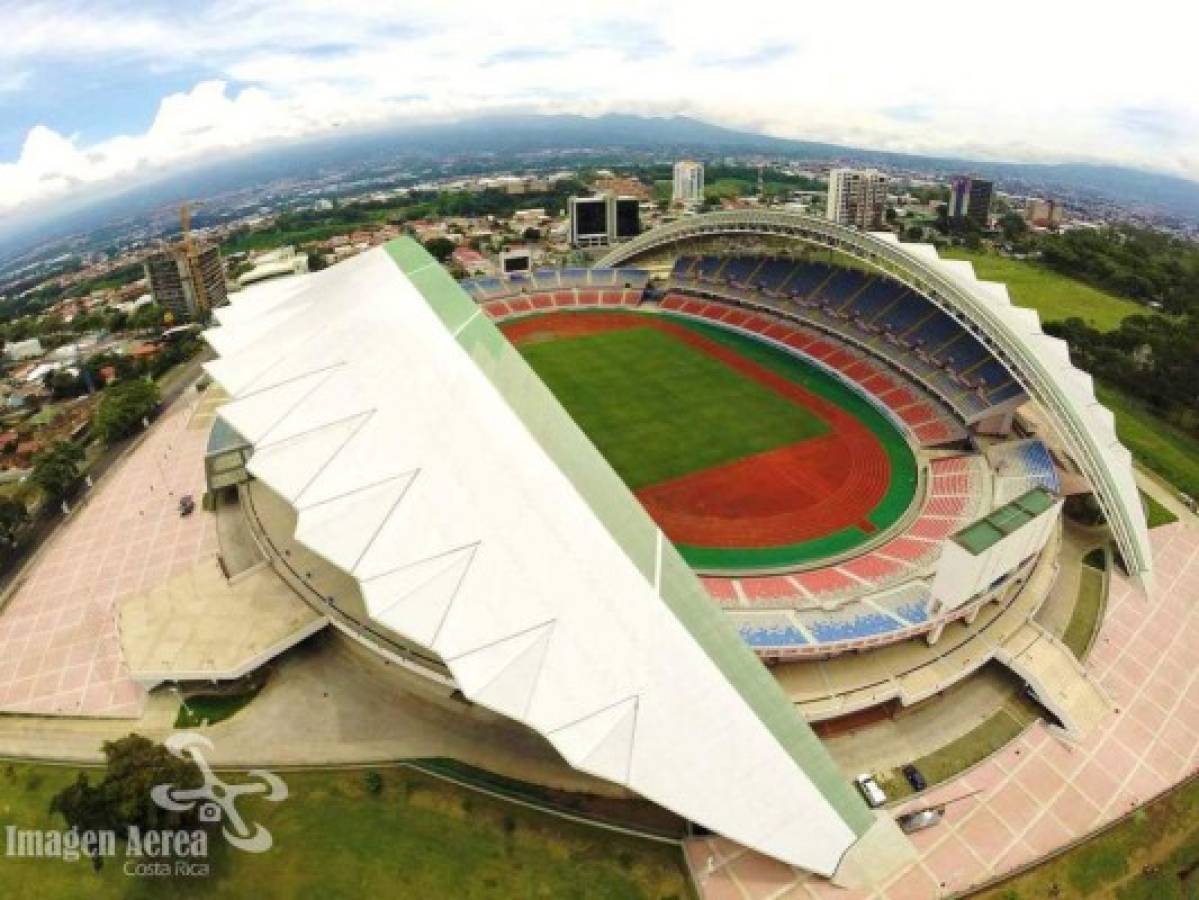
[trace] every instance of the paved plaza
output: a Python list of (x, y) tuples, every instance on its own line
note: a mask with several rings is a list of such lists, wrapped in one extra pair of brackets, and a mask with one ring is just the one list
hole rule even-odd
[(117, 602), (125, 596), (147, 590), (192, 567), (198, 560), (218, 553), (214, 517), (200, 512), (182, 519), (176, 506), (179, 496), (191, 493), (198, 503), (204, 491), (203, 453), (208, 431), (200, 421), (190, 421), (201, 400), (190, 388), (156, 422), (144, 440), (119, 461), (82, 499), (82, 503), (58, 529), (27, 568), (0, 614), (0, 711), (45, 715), (139, 717), (145, 703), (144, 691), (130, 679), (121, 651), (116, 620)]
[(698, 839), (688, 843), (687, 858), (707, 900), (806, 900), (812, 898), (918, 900), (957, 893), (1016, 868), (1119, 817), (1199, 769), (1199, 671), (1194, 664), (1199, 633), (1199, 528), (1179, 523), (1153, 530), (1157, 586), (1149, 600), (1120, 575), (1113, 578), (1106, 616), (1087, 666), (1118, 707), (1079, 745), (1065, 744), (1039, 723), (998, 754), (964, 774), (893, 810), (897, 814), (957, 798), (966, 798), (948, 805), (943, 823), (912, 836), (920, 858), (875, 891), (846, 891), (721, 839)]

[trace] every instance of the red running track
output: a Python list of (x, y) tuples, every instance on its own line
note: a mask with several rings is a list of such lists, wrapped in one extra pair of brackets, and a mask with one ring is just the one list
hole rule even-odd
[(674, 542), (700, 547), (743, 548), (787, 545), (823, 537), (853, 526), (872, 531), (867, 517), (884, 496), (890, 480), (889, 460), (875, 436), (851, 414), (728, 348), (678, 324), (634, 313), (558, 313), (501, 324), (501, 329), (512, 343), (576, 336), (635, 327), (652, 327), (662, 330), (816, 414), (831, 427), (827, 434), (644, 488), (636, 493), (648, 512)]

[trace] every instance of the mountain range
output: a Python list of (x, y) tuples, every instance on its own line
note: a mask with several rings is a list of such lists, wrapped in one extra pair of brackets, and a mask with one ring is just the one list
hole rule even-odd
[(379, 165), (411, 159), (498, 157), (539, 151), (640, 151), (704, 157), (757, 153), (796, 160), (833, 161), (938, 175), (968, 172), (994, 179), (1002, 190), (1072, 196), (1120, 207), (1130, 213), (1191, 224), (1199, 223), (1199, 183), (1169, 175), (1116, 166), (1078, 163), (1047, 164), (1000, 162), (915, 155), (780, 138), (730, 129), (684, 117), (660, 118), (612, 114), (598, 117), (529, 115), (482, 117), (453, 123), (412, 125), (367, 131), (341, 132), (314, 140), (267, 148), (180, 171), (153, 174), (135, 185), (126, 185), (63, 202), (36, 214), (10, 215), (0, 220), (0, 258), (9, 258), (39, 243), (86, 232), (186, 199), (246, 189), (284, 179), (304, 180), (352, 165)]

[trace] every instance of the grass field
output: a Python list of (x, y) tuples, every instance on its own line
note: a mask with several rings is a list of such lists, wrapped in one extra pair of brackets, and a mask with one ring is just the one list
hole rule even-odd
[(204, 724), (212, 725), (229, 718), (246, 706), (257, 694), (257, 689), (231, 694), (213, 694), (188, 697), (185, 703), (180, 705), (174, 726), (178, 729), (183, 729), (199, 727)]
[(1081, 900), (1085, 898), (1115, 898), (1119, 900), (1195, 900), (1199, 895), (1199, 779), (1193, 779), (1095, 838), (1034, 869), (977, 896), (979, 900), (1035, 900), (1052, 897), (1061, 900)]
[(1077, 659), (1082, 660), (1098, 626), (1103, 604), (1104, 573), (1088, 565), (1083, 565), (1080, 570), (1080, 578), (1078, 594), (1071, 618), (1061, 639), (1073, 653)]
[(1161, 503), (1144, 491), (1140, 491), (1141, 498), (1146, 511), (1147, 522), (1149, 529), (1160, 527), (1178, 521), (1178, 517)]
[(980, 279), (1000, 281), (1007, 285), (1012, 300), (1015, 304), (1036, 309), (1044, 322), (1062, 321), (1073, 316), (1082, 319), (1096, 328), (1106, 331), (1115, 329), (1123, 319), (1131, 315), (1150, 313), (1147, 308), (1130, 300), (1114, 295), (1053, 271), (1035, 262), (1010, 259), (991, 253), (975, 252), (956, 247), (942, 249), (941, 254), (944, 258), (970, 260)]
[(1178, 489), (1194, 497), (1199, 496), (1199, 440), (1163, 421), (1138, 401), (1113, 388), (1096, 382), (1096, 394), (1101, 403), (1115, 414), (1117, 435), (1139, 461), (1163, 477)]
[(521, 353), (629, 486), (633, 490), (826, 433), (827, 425), (813, 414), (701, 352), (654, 328), (634, 328), (523, 345)]
[[(1036, 705), (1022, 694), (1016, 694), (1005, 703), (1003, 707), (971, 731), (931, 753), (914, 761), (915, 765), (925, 777), (930, 786), (938, 784), (956, 776), (992, 755), (1021, 734), (1041, 714)], [(880, 779), (880, 784), (890, 799), (902, 798), (913, 792), (899, 770), (895, 770)]]
[[(679, 847), (606, 832), (476, 794), (406, 769), (383, 769), (381, 790), (373, 794), (363, 772), (284, 773), (290, 797), (275, 805), (253, 797), (242, 799), (239, 810), (271, 831), (275, 847), (260, 856), (231, 850), (218, 835), (210, 843), (211, 873), (205, 877), (129, 877), (122, 872), (123, 858), (109, 859), (97, 874), (87, 861), (0, 857), (0, 896), (16, 898), (171, 898), (182, 897), (343, 898), (378, 897), (445, 898), (636, 898), (681, 900), (690, 896)], [(11, 764), (0, 766), (0, 820), (24, 828), (62, 828), (62, 821), (48, 813), (49, 798), (77, 775), (73, 769)]]

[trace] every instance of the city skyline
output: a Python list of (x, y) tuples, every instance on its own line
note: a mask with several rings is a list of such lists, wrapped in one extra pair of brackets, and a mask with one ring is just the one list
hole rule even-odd
[[(568, 7), (547, 22), (532, 5), (517, 3), (497, 22), (478, 3), (457, 4), (452, 10), (402, 9), (387, 15), (314, 3), (208, 3), (182, 14), (157, 4), (46, 4), (14, 11), (13, 39), (0, 49), (0, 215), (186, 168), (200, 161), (347, 129), (461, 118), (496, 112), (681, 115), (763, 134), (885, 150), (997, 160), (1105, 162), (1199, 179), (1199, 120), (1186, 97), (1184, 29), (1160, 29), (1168, 11), (1122, 19), (1016, 4), (995, 18), (940, 4), (894, 29), (862, 29), (852, 59), (838, 51), (837, 21), (875, 21), (884, 9), (873, 2), (858, 3), (853, 15), (831, 20), (768, 3), (752, 3), (715, 29), (701, 17), (679, 15), (677, 3), (617, 4), (602, 16)], [(959, 60), (954, 48), (968, 33), (978, 33), (988, 55)], [(1061, 36), (1048, 45), (1039, 35)]]

